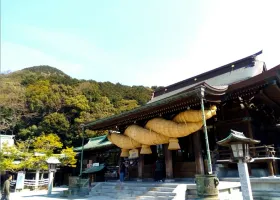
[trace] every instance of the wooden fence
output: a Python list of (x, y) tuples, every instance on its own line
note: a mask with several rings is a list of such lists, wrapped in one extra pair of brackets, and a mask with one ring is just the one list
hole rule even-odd
[[(25, 179), (24, 182), (24, 187), (35, 187), (35, 180), (31, 180)], [(42, 186), (48, 185), (48, 179), (42, 179), (38, 181), (38, 185), (39, 187)], [(12, 180), (10, 184), (10, 186), (15, 187), (16, 183), (16, 180)]]

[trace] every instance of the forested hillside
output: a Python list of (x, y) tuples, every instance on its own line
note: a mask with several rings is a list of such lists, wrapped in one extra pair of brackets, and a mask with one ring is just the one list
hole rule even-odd
[[(80, 146), (81, 136), (80, 124), (89, 121), (95, 120), (123, 112), (134, 108), (144, 104), (150, 99), (152, 93), (152, 89), (144, 86), (128, 86), (106, 82), (101, 82), (81, 80), (74, 79), (57, 69), (49, 66), (38, 66), (28, 68), (8, 74), (4, 74), (0, 75), (0, 130), (1, 134), (15, 134), (17, 139), (25, 140), (44, 134), (54, 133), (58, 135), (65, 146)], [(86, 137), (93, 137), (103, 133), (96, 133), (86, 129)]]

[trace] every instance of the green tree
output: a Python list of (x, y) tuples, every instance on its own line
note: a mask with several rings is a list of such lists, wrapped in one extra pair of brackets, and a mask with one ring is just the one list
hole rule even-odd
[(13, 81), (12, 79), (8, 78), (2, 78), (1, 76), (0, 81), (0, 132), (10, 132), (12, 135), (16, 125), (20, 120), (22, 116), (26, 111), (25, 106), (25, 98), (24, 94), (25, 92), (25, 88), (20, 85), (17, 80)]
[(61, 149), (63, 145), (58, 135), (50, 133), (50, 134), (47, 135), (43, 134), (40, 136), (35, 138), (33, 144), (32, 142), (32, 146), (35, 152), (44, 153), (48, 156), (49, 156), (54, 153), (55, 150), (57, 150)]
[[(0, 169), (15, 172), (21, 170), (29, 169), (36, 170), (44, 170), (48, 169), (46, 161), (49, 157), (53, 157), (54, 156), (58, 158), (61, 162), (62, 166), (66, 166), (75, 167), (76, 161), (76, 154), (71, 146), (71, 148), (66, 147), (66, 148), (61, 150), (62, 146), (60, 139), (56, 134), (50, 134), (46, 135), (44, 134), (42, 135), (29, 140), (16, 142), (16, 145), (10, 146), (4, 145), (2, 150), (0, 153)], [(19, 163), (14, 161), (20, 161)]]
[(31, 125), (33, 126), (28, 126), (30, 127), (20, 129), (18, 134), (21, 138), (25, 140), (25, 139), (35, 137), (33, 136), (38, 136), (39, 133), (38, 128), (36, 125)]
[[(89, 81), (73, 79), (61, 71), (49, 66), (35, 66), (11, 73), (0, 75), (0, 131), (9, 134), (15, 134), (17, 139), (27, 140), (29, 138), (37, 137), (44, 133), (53, 133), (57, 134), (65, 147), (69, 147), (75, 145), (80, 145), (81, 139), (80, 123), (97, 120), (106, 117), (133, 109), (139, 105), (145, 104), (150, 98), (152, 93), (152, 89), (142, 86), (128, 86), (117, 83)], [(87, 137), (92, 137), (105, 133), (86, 130)]]
[(48, 133), (55, 133), (61, 135), (65, 134), (68, 130), (70, 126), (70, 124), (69, 122), (64, 115), (65, 114), (54, 112), (44, 117), (43, 121), (40, 123), (40, 127), (43, 132)]
[(79, 110), (80, 111), (86, 111), (90, 109), (88, 100), (87, 99), (84, 95), (76, 95), (78, 96), (69, 97), (65, 99), (65, 104), (66, 106), (74, 108)]
[(102, 97), (96, 102), (91, 104), (91, 112), (93, 113), (93, 117), (95, 120), (98, 119), (110, 116), (116, 113), (116, 110), (113, 105), (107, 97)]
[(138, 105), (136, 100), (127, 100), (121, 99), (123, 100), (118, 101), (116, 104), (117, 113), (125, 112), (126, 111), (131, 110), (139, 106), (140, 105)]
[(64, 166), (75, 167), (76, 167), (76, 163), (77, 161), (75, 157), (76, 157), (76, 152), (73, 151), (73, 147), (67, 147), (61, 151), (61, 156), (59, 157), (62, 165)]
[(83, 94), (84, 95), (85, 95), (89, 102), (94, 102), (98, 100), (101, 96), (101, 95), (98, 84), (95, 82), (84, 82), (80, 83), (77, 87), (77, 90), (81, 91)]
[(14, 161), (16, 161), (23, 158), (24, 157), (22, 152), (19, 151), (16, 147), (17, 146), (8, 146), (7, 144), (3, 144), (0, 156), (1, 156), (1, 162), (0, 167), (1, 171), (5, 170), (9, 171), (14, 172), (21, 170), (23, 166), (23, 164), (18, 164)]
[(32, 111), (35, 112), (40, 112), (38, 113), (46, 112), (48, 113), (52, 111), (58, 111), (61, 107), (61, 101), (59, 93), (55, 93), (53, 92), (49, 81), (45, 80), (47, 81), (39, 81), (35, 83), (28, 86), (26, 90), (26, 95), (28, 108)]

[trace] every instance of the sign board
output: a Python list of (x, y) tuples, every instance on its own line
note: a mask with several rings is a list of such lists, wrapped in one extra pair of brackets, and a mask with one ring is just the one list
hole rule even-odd
[(138, 158), (139, 156), (139, 154), (138, 149), (133, 149), (129, 151), (129, 159)]
[(18, 171), (16, 183), (16, 188), (14, 189), (19, 190), (24, 189), (24, 184), (25, 176), (25, 172), (21, 171), (19, 173)]
[(99, 163), (94, 163), (93, 162), (92, 167), (98, 167), (99, 165)]

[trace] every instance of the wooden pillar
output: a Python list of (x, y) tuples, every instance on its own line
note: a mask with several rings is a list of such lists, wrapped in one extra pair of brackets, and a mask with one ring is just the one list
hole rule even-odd
[(274, 171), (275, 175), (279, 175), (278, 169), (278, 165), (276, 160), (271, 161), (273, 162)]
[(165, 164), (166, 168), (166, 179), (172, 179), (174, 178), (173, 173), (173, 168), (172, 155), (172, 151), (170, 150), (168, 150), (168, 144), (164, 144), (163, 146), (164, 146)]
[(143, 177), (144, 169), (144, 155), (143, 154), (139, 154), (138, 167), (138, 181), (142, 181)]
[(200, 133), (199, 131), (192, 134), (192, 136), (194, 149), (195, 155), (196, 170), (196, 174), (204, 174), (204, 166), (203, 157), (201, 151), (202, 153), (201, 149), (202, 151), (201, 146)]
[(275, 176), (273, 166), (272, 161), (268, 161), (267, 164), (268, 162), (268, 167), (269, 175), (271, 176)]

